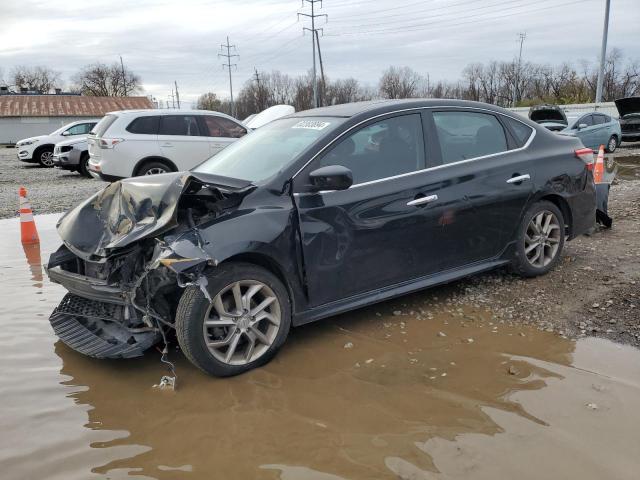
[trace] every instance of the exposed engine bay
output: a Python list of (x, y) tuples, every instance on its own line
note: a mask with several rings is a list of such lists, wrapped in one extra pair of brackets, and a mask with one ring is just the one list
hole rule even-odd
[(204, 269), (217, 265), (218, 261), (207, 252), (207, 242), (201, 237), (199, 226), (213, 223), (237, 206), (245, 194), (256, 187), (247, 182), (217, 178), (213, 176), (187, 173), (178, 173), (137, 178), (113, 183), (62, 217), (58, 224), (58, 231), (64, 243), (50, 258), (47, 271), (51, 280), (64, 286), (69, 292), (51, 315), (50, 320), (55, 332), (64, 343), (83, 354), (99, 358), (126, 358), (138, 356), (163, 339), (166, 353), (167, 335), (172, 328), (178, 303), (183, 289), (188, 285), (199, 285), (208, 297)]

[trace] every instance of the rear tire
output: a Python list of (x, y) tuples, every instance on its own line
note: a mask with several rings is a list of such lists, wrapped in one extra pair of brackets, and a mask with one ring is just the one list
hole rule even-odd
[(39, 164), (43, 167), (47, 168), (51, 168), (54, 166), (53, 161), (53, 147), (44, 147), (36, 152), (36, 157)]
[(215, 268), (206, 275), (207, 281), (206, 289), (213, 302), (208, 300), (199, 286), (188, 286), (179, 302), (175, 322), (177, 339), (184, 354), (193, 364), (210, 375), (222, 377), (237, 375), (265, 364), (273, 358), (286, 339), (291, 325), (291, 307), (287, 290), (277, 277), (267, 270), (252, 264), (242, 263), (227, 263)]
[(563, 214), (556, 205), (548, 201), (539, 201), (530, 206), (524, 216), (518, 231), (515, 257), (512, 261), (511, 267), (514, 272), (524, 277), (532, 277), (545, 274), (553, 268), (559, 262), (565, 242), (565, 226)]
[(609, 153), (614, 153), (619, 143), (618, 139), (616, 135), (612, 135), (609, 139), (607, 143), (606, 150)]
[(83, 176), (88, 178), (92, 178), (92, 177), (88, 170), (88, 164), (89, 158), (90, 158), (88, 153), (83, 153), (80, 159), (78, 168), (78, 172)]
[(155, 160), (144, 163), (138, 170), (136, 176), (151, 175), (173, 172), (173, 168), (166, 163), (158, 160)]

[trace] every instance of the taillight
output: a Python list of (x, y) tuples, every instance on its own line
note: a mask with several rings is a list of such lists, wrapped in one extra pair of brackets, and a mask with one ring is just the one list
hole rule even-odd
[(99, 147), (102, 149), (112, 149), (116, 145), (119, 143), (124, 141), (124, 139), (116, 138), (103, 138), (99, 139)]
[(594, 158), (594, 153), (592, 149), (588, 148), (584, 148), (580, 149), (576, 149), (575, 152), (576, 157), (580, 158), (585, 163), (588, 170), (593, 170), (594, 164), (595, 163)]

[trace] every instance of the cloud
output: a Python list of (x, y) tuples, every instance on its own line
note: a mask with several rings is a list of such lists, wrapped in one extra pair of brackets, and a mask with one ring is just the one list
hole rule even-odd
[[(67, 79), (84, 65), (98, 61), (112, 63), (122, 56), (127, 66), (142, 77), (147, 93), (166, 100), (176, 80), (183, 100), (191, 101), (204, 91), (214, 91), (225, 97), (228, 92), (228, 75), (217, 55), (228, 34), (240, 56), (232, 73), (238, 87), (250, 77), (254, 68), (269, 71), (275, 69), (294, 75), (304, 73), (311, 67), (311, 36), (302, 36), (302, 27), (310, 22), (304, 18), (296, 22), (300, 4), (295, 0), (184, 0), (177, 2), (143, 0), (135, 3), (118, 0), (94, 0), (90, 3), (25, 0), (3, 5), (0, 23), (0, 61), (6, 74), (13, 66), (43, 64), (60, 71)], [(600, 46), (604, 2), (597, 0), (510, 0), (427, 0), (399, 3), (389, 0), (325, 0), (321, 13), (329, 14), (329, 21), (319, 20), (326, 36), (320, 38), (326, 75), (332, 78), (352, 76), (365, 83), (375, 84), (381, 71), (389, 65), (407, 65), (435, 79), (457, 79), (464, 66), (471, 62), (513, 58), (517, 52), (517, 33), (527, 32), (523, 55), (526, 60), (543, 63), (597, 59)], [(621, 48), (626, 55), (636, 55), (638, 45), (637, 26), (640, 22), (640, 11), (635, 0), (620, 0), (612, 3), (609, 46)]]

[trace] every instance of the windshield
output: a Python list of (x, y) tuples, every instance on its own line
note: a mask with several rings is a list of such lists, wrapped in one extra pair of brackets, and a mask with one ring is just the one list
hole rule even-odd
[(567, 121), (568, 129), (574, 129), (577, 127), (577, 123), (576, 123), (581, 117), (582, 119), (582, 115), (567, 115)]
[(195, 172), (207, 173), (255, 182), (263, 181), (273, 176), (291, 164), (298, 156), (318, 139), (331, 131), (337, 126), (344, 122), (344, 118), (328, 117), (296, 117), (276, 120), (254, 131), (227, 147), (219, 153), (194, 169)]

